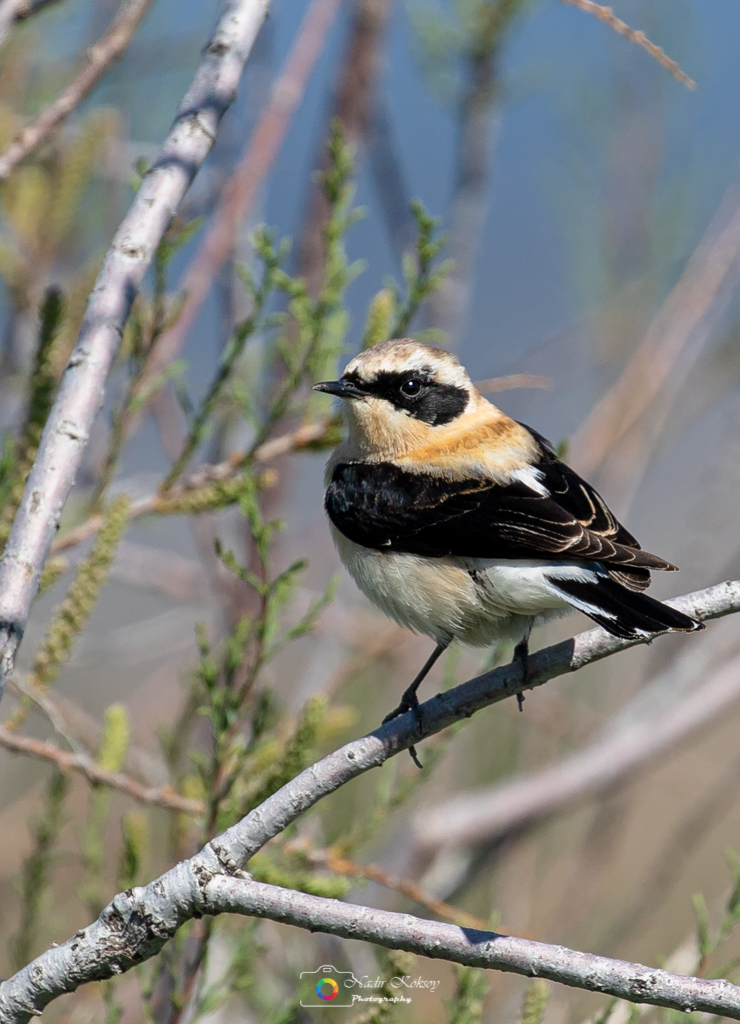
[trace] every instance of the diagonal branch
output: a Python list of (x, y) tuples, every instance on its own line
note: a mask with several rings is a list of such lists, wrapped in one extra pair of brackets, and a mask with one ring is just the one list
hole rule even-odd
[[(152, 0), (124, 0), (113, 23), (106, 33), (88, 50), (86, 63), (69, 86), (18, 133), (0, 155), (0, 181), (7, 179), (20, 162), (42, 143), (69, 115), (95, 87), (112, 63), (122, 55), (128, 46), (135, 31), (151, 5)], [(12, 19), (20, 17), (16, 11)], [(0, 37), (4, 27), (0, 24)]]
[(303, 852), (309, 864), (326, 867), (329, 871), (346, 877), (367, 880), (394, 891), (423, 906), (432, 913), (462, 927), (484, 928), (486, 923), (463, 910), (436, 898), (408, 879), (399, 877), (373, 864), (360, 864), (336, 854), (331, 848), (322, 850), (310, 849)]
[(722, 290), (736, 285), (733, 275), (740, 249), (740, 187), (735, 182), (727, 191), (713, 219), (688, 262), (679, 280), (665, 301), (643, 339), (633, 353), (618, 380), (598, 401), (571, 439), (568, 456), (579, 471), (587, 476), (595, 471), (644, 414), (651, 409), (670, 375), (682, 360), (689, 373), (700, 353), (704, 342), (691, 349), (696, 330)]
[(11, 669), (39, 583), (43, 565), (104, 396), (105, 381), (116, 357), (132, 304), (156, 250), (197, 171), (212, 148), (223, 115), (233, 99), (246, 61), (269, 6), (269, 0), (223, 0), (221, 13), (212, 36), (204, 50), (191, 87), (184, 98), (160, 154), (145, 178), (105, 257), (89, 301), (78, 339), (46, 426), (0, 565), (0, 697)]
[(328, 35), (343, 0), (314, 0), (304, 18), (294, 45), (279, 76), (272, 85), (269, 99), (235, 170), (223, 188), (222, 195), (208, 230), (188, 268), (181, 286), (186, 299), (174, 323), (158, 341), (146, 372), (150, 376), (156, 376), (171, 362), (182, 347), (217, 276), (234, 250), (243, 224), (261, 189), (280, 149), (287, 131), (303, 99), (312, 71), (324, 48)]
[(644, 50), (675, 78), (689, 89), (694, 90), (697, 83), (687, 75), (673, 59), (669, 58), (661, 48), (649, 40), (643, 31), (634, 29), (615, 15), (610, 7), (596, 3), (591, 0), (561, 0), (567, 3), (593, 15), (606, 24), (616, 32)]
[[(155, 955), (186, 920), (227, 909), (226, 905), (210, 903), (211, 895), (226, 900), (229, 880), (218, 876), (236, 876), (251, 857), (319, 800), (406, 748), (489, 705), (632, 646), (637, 642), (620, 640), (596, 628), (536, 653), (528, 660), (526, 688), (520, 664), (504, 666), (439, 695), (422, 705), (423, 725), (421, 738), (411, 712), (348, 744), (306, 769), (235, 825), (211, 841), (196, 855), (176, 865), (146, 887), (119, 893), (94, 923), (60, 946), (50, 948), (0, 986), (0, 1023), (24, 1024), (57, 997), (87, 982), (112, 977)], [(563, 958), (559, 981), (588, 988), (597, 971), (611, 964), (616, 972), (609, 984), (626, 986), (627, 977), (632, 977), (629, 999), (663, 1005), (700, 1006), (740, 1020), (740, 991), (725, 982), (708, 983), (689, 978), (682, 993), (675, 978), (649, 969), (508, 937), (505, 941), (520, 943), (506, 965), (491, 952), (488, 966), (515, 971), (514, 962), (520, 964), (519, 974), (544, 973), (544, 955)], [(740, 612), (740, 581), (730, 581), (670, 601), (671, 605), (702, 620)], [(420, 944), (431, 942), (425, 955), (443, 948), (434, 944), (438, 929), (450, 927), (396, 915), (399, 924), (412, 930)], [(347, 908), (353, 921), (350, 930), (337, 932), (363, 938), (357, 931), (362, 920), (370, 921), (377, 910)], [(409, 949), (398, 930), (370, 940)], [(291, 905), (298, 907), (298, 894), (291, 890), (278, 890)], [(501, 950), (504, 941), (487, 934), (482, 940)], [(303, 918), (306, 928), (320, 928), (319, 919)], [(258, 900), (242, 912), (259, 913)], [(597, 991), (628, 991), (624, 988), (601, 987)], [(462, 933), (452, 928), (458, 944)]]
[(61, 0), (17, 0), (15, 20), (20, 21), (25, 20), (35, 15), (47, 7), (55, 4), (61, 2)]
[[(153, 514), (172, 514), (173, 505), (199, 489), (215, 482), (224, 482), (235, 479), (245, 462), (244, 452), (237, 452), (220, 463), (202, 465), (183, 481), (164, 493), (158, 488), (151, 494), (131, 503), (129, 521)], [(325, 441), (334, 426), (330, 417), (304, 424), (294, 430), (269, 440), (255, 450), (251, 457), (255, 463), (266, 463), (282, 455), (302, 450)], [(96, 513), (60, 538), (55, 539), (51, 547), (52, 553), (66, 551), (95, 535), (103, 525), (103, 515)]]
[(94, 786), (101, 785), (122, 792), (140, 803), (178, 812), (198, 815), (203, 813), (205, 807), (201, 801), (180, 795), (173, 787), (168, 785), (155, 787), (142, 784), (124, 772), (112, 772), (103, 768), (81, 751), (66, 751), (52, 743), (15, 733), (0, 724), (0, 746), (11, 752), (29, 755), (36, 759), (55, 765), (62, 772), (76, 772), (82, 774)]
[(702, 1011), (740, 1020), (740, 989), (727, 981), (679, 976), (663, 970), (521, 938), (447, 924), (312, 896), (245, 879), (220, 874), (206, 881), (203, 889), (204, 913), (236, 913), (274, 920), (306, 929), (370, 942), (460, 964), (549, 979), (563, 984), (636, 1002), (669, 1007), (685, 1012)]

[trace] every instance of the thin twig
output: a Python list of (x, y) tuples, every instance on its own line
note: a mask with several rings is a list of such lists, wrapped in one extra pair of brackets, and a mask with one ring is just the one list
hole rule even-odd
[(561, 0), (585, 12), (593, 15), (606, 24), (613, 30), (644, 50), (681, 83), (691, 90), (695, 89), (697, 83), (683, 72), (677, 63), (666, 55), (662, 49), (648, 39), (643, 31), (635, 30), (615, 15), (610, 7), (601, 5), (589, 0)]
[[(304, 852), (306, 859), (313, 865), (325, 867), (333, 873), (374, 882), (392, 891), (396, 892), (425, 907), (432, 913), (463, 927), (480, 929), (486, 927), (486, 922), (462, 910), (434, 897), (413, 882), (390, 873), (373, 864), (364, 865), (337, 855), (330, 848), (321, 850), (313, 849)], [(285, 853), (290, 852), (290, 846), (286, 844)], [(295, 843), (294, 847), (300, 850), (300, 843)]]
[(204, 810), (202, 802), (182, 796), (170, 786), (154, 787), (145, 786), (123, 772), (109, 772), (102, 768), (91, 758), (79, 752), (65, 751), (54, 744), (13, 732), (0, 724), (0, 745), (12, 753), (24, 754), (54, 765), (64, 772), (76, 772), (84, 775), (91, 784), (104, 786), (122, 792), (138, 802), (192, 815), (201, 815)]
[(130, 210), (123, 221), (107, 253), (90, 298), (78, 339), (46, 426), (0, 565), (0, 695), (10, 672), (41, 577), (41, 571), (103, 398), (106, 379), (117, 355), (131, 306), (158, 246), (197, 171), (212, 148), (223, 115), (232, 101), (246, 61), (269, 6), (269, 0), (223, 0), (220, 17), (200, 60), (191, 88), (184, 98), (158, 159), (146, 175)]
[[(253, 855), (322, 798), (420, 740), (492, 704), (637, 644), (616, 638), (596, 628), (530, 656), (525, 675), (519, 663), (499, 668), (433, 698), (421, 707), (421, 730), (416, 715), (410, 712), (348, 744), (306, 769), (228, 830), (209, 842), (197, 855), (176, 865), (149, 885), (118, 894), (95, 922), (61, 945), (49, 949), (0, 986), (0, 1021), (4, 1024), (25, 1024), (53, 1000), (87, 982), (116, 975), (155, 955), (186, 920), (223, 911), (249, 913), (405, 949), (527, 975), (543, 975), (566, 984), (609, 993), (637, 1002), (704, 1010), (740, 1019), (740, 990), (726, 982), (678, 978), (667, 973), (520, 939), (498, 937), (399, 915), (374, 916), (381, 913), (234, 878)], [(740, 612), (740, 581), (731, 581), (672, 600), (671, 605), (702, 620)]]
[[(244, 459), (243, 453), (239, 452), (220, 463), (203, 465), (176, 487), (163, 494), (158, 491), (131, 503), (129, 516), (130, 520), (161, 512), (187, 494), (212, 482), (223, 482), (233, 479), (242, 467)], [(269, 462), (279, 456), (300, 450), (322, 441), (332, 426), (331, 420), (323, 419), (306, 425), (263, 443), (253, 454), (254, 461), (261, 464)], [(102, 516), (95, 514), (51, 544), (51, 553), (56, 554), (68, 550), (95, 535), (102, 525)]]
[[(355, 169), (359, 169), (362, 154), (366, 147), (371, 126), (376, 84), (381, 67), (382, 43), (391, 8), (391, 0), (354, 0), (344, 48), (338, 63), (339, 78), (333, 91), (332, 105), (327, 117), (327, 123), (341, 122), (345, 142), (353, 149)], [(324, 229), (329, 216), (329, 204), (322, 188), (317, 181), (312, 190), (298, 248), (298, 276), (305, 281), (310, 295), (318, 295), (325, 270), (326, 259)], [(330, 167), (325, 139), (319, 138), (320, 153), (316, 161), (322, 175)], [(381, 189), (387, 188), (396, 182), (384, 182)]]
[(272, 85), (268, 102), (234, 172), (223, 188), (222, 195), (207, 232), (189, 266), (181, 285), (181, 290), (186, 297), (175, 322), (160, 338), (147, 369), (147, 376), (155, 376), (170, 364), (182, 347), (213, 282), (233, 251), (241, 228), (278, 153), (293, 117), (301, 102), (311, 74), (325, 44), (328, 33), (343, 0), (314, 0), (305, 15), (296, 40), (280, 75)]
[(50, 6), (57, 4), (61, 0), (19, 0), (16, 10), (16, 20), (21, 21), (25, 20), (35, 15)]
[(474, 21), (465, 32), (461, 60), (464, 77), (457, 105), (457, 141), (454, 170), (455, 180), (449, 215), (449, 233), (445, 251), (453, 267), (430, 296), (426, 319), (427, 325), (446, 332), (448, 346), (458, 351), (465, 334), (483, 239), (485, 235), (491, 191), (490, 185), (498, 123), (496, 105), (500, 90), (502, 70), (501, 55), (504, 42), (522, 7), (520, 0), (501, 0), (497, 4), (480, 3), (472, 7)]
[(18, 10), (23, 0), (0, 0), (0, 46), (3, 45), (12, 26), (17, 19), (18, 15)]
[(482, 394), (486, 394), (518, 389), (530, 389), (551, 390), (554, 386), (554, 381), (549, 377), (536, 374), (522, 373), (490, 378), (475, 382), (475, 386)]
[(572, 437), (568, 456), (581, 473), (591, 475), (614, 447), (647, 411), (671, 372), (687, 350), (697, 327), (712, 305), (735, 265), (740, 249), (740, 186), (734, 184), (725, 194), (718, 210), (681, 276), (630, 359), (616, 384), (600, 399)]
[(16, 676), (10, 682), (11, 691), (31, 701), (46, 717), (56, 732), (69, 746), (74, 753), (85, 756), (86, 752), (69, 731), (63, 718), (56, 705), (41, 688)]
[(152, 0), (124, 0), (111, 27), (87, 52), (87, 63), (64, 91), (19, 132), (0, 155), (0, 181), (7, 179), (14, 169), (56, 129), (95, 87), (112, 63), (122, 55), (128, 46), (136, 29), (151, 5)]

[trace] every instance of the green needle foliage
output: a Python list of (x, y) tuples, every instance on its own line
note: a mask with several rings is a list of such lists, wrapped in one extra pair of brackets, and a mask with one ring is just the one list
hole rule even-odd
[(64, 312), (62, 293), (54, 287), (47, 291), (40, 312), (39, 340), (29, 382), (29, 393), (26, 417), (17, 442), (13, 443), (11, 436), (6, 435), (0, 460), (0, 546), (5, 546), (16, 511), (21, 500), (26, 480), (36, 455), (43, 430), (56, 393), (57, 383), (52, 364), (52, 347), (61, 325)]
[(380, 954), (382, 983), (380, 987), (372, 990), (372, 994), (380, 997), (383, 1001), (371, 1004), (369, 1008), (352, 1018), (350, 1024), (386, 1024), (399, 1018), (398, 1005), (395, 1001), (403, 994), (403, 990), (398, 988), (398, 981), (393, 980), (408, 977), (414, 969), (416, 958), (413, 954), (398, 950), (388, 950)]
[(191, 418), (188, 434), (179, 456), (175, 460), (162, 485), (163, 492), (169, 490), (185, 468), (194, 453), (204, 439), (213, 419), (213, 415), (248, 341), (268, 327), (271, 321), (266, 315), (266, 308), (277, 286), (279, 266), (287, 254), (288, 247), (284, 244), (276, 248), (271, 233), (263, 229), (254, 236), (254, 246), (262, 261), (262, 278), (258, 285), (246, 267), (240, 267), (242, 279), (251, 299), (252, 311), (236, 328), (233, 335), (227, 343), (216, 371), (198, 411)]
[(457, 982), (454, 995), (447, 1003), (448, 1016), (450, 1024), (477, 1024), (482, 1018), (485, 1000), (489, 987), (485, 971), (476, 968), (458, 967), (455, 970)]
[(414, 251), (405, 255), (403, 261), (403, 274), (406, 287), (406, 298), (402, 299), (399, 289), (395, 289), (397, 312), (391, 331), (390, 337), (396, 338), (405, 336), (411, 323), (424, 302), (440, 285), (452, 268), (452, 263), (448, 260), (436, 265), (437, 260), (446, 243), (446, 238), (437, 234), (438, 220), (428, 214), (420, 200), (414, 200), (411, 204), (411, 209), (416, 225), (418, 233)]
[[(196, 630), (197, 666), (190, 675), (179, 718), (159, 736), (172, 788), (203, 803), (204, 813), (190, 816), (146, 808), (122, 808), (119, 827), (114, 827), (119, 801), (130, 799), (100, 786), (92, 786), (75, 859), (80, 877), (73, 890), (87, 917), (98, 914), (117, 888), (130, 887), (176, 861), (247, 813), (306, 767), (354, 721), (348, 710), (322, 694), (308, 695), (296, 712), (273, 682), (286, 651), (312, 633), (335, 592), (336, 580), (310, 599), (303, 597), (308, 563), (304, 557), (286, 561), (280, 548), (284, 525), (274, 512), (282, 481), (275, 468), (262, 466), (264, 446), (276, 438), (291, 438), (301, 424), (321, 426), (317, 439), (296, 443), (296, 450), (318, 451), (341, 440), (341, 420), (328, 415), (325, 399), (310, 392), (315, 380), (335, 376), (350, 326), (345, 295), (363, 264), (348, 260), (345, 237), (362, 213), (355, 208), (352, 155), (338, 123), (332, 126), (327, 169), (317, 177), (329, 210), (323, 229), (323, 263), (315, 291), (285, 269), (290, 245), (263, 226), (253, 235), (254, 266), (238, 268), (250, 305), (249, 315), (236, 325), (199, 403), (187, 393), (182, 363), (158, 375), (149, 374), (150, 358), (164, 330), (178, 315), (182, 300), (167, 293), (168, 269), (173, 255), (196, 228), (176, 222), (156, 255), (151, 294), (138, 300), (123, 343), (124, 383), (110, 413), (110, 427), (95, 481), (75, 514), (89, 516), (90, 533), (100, 527), (52, 618), (33, 661), (33, 684), (44, 689), (55, 680), (97, 603), (133, 508), (129, 496), (107, 499), (122, 455), (152, 397), (173, 383), (188, 421), (180, 452), (145, 506), (153, 517), (227, 511), (239, 524), (233, 549), (217, 539), (213, 559), (230, 595), (222, 622)], [(221, 919), (187, 924), (156, 960), (139, 971), (144, 1020), (199, 1020), (230, 1000), (242, 1006), (235, 1012), (276, 1024), (299, 1019), (294, 987), (280, 993), (260, 986), (260, 925)], [(62, 302), (59, 292), (49, 292), (43, 305), (36, 362), (28, 384), (28, 413), (23, 427), (0, 449), (0, 489), (10, 524), (56, 388)], [(446, 271), (435, 222), (415, 203), (418, 240), (404, 262), (404, 285), (389, 283), (371, 303), (363, 333), (364, 345), (404, 332)], [(336, 853), (355, 851), (372, 841), (435, 768), (455, 731), (427, 744), (424, 771), (384, 773), (370, 808), (353, 808), (334, 844)], [(310, 862), (295, 825), (254, 858), (249, 867), (254, 878), (287, 888), (337, 899), (347, 898), (353, 882)], [(37, 933), (42, 895), (51, 888), (50, 855), (62, 823), (63, 777), (54, 775), (46, 797), (45, 828), (35, 830), (36, 847), (24, 873), (23, 918), (16, 945), (18, 960), (28, 956)], [(109, 772), (124, 773), (130, 738), (129, 716), (122, 704), (108, 707), (95, 761)], [(216, 467), (204, 466), (187, 476), (197, 453), (209, 438), (225, 439), (232, 424), (250, 432), (242, 448)], [(117, 979), (102, 986), (103, 1020), (116, 1022), (123, 1012)], [(390, 954), (382, 959), (386, 987), (409, 968), (406, 954)], [(380, 1024), (396, 1016), (391, 1003), (373, 1007), (362, 1019)], [(467, 980), (460, 985), (458, 1019), (474, 1001), (474, 986)], [(49, 559), (43, 582), (48, 586), (67, 566), (67, 557)], [(19, 729), (33, 704), (26, 697), (8, 724)], [(325, 809), (316, 808), (316, 826)]]
[(54, 854), (60, 832), (65, 820), (64, 806), (69, 787), (67, 778), (62, 772), (54, 771), (46, 786), (42, 811), (32, 829), (34, 843), (32, 852), (24, 863), (21, 886), (22, 914), (18, 933), (12, 945), (14, 963), (17, 970), (28, 963), (34, 953), (43, 910), (53, 878)]
[[(105, 904), (103, 877), (106, 860), (105, 839), (106, 827), (111, 809), (111, 795), (109, 790), (99, 787), (92, 790), (87, 821), (83, 836), (82, 859), (85, 869), (85, 878), (80, 890), (80, 897), (86, 905), (91, 916), (97, 916)], [(130, 724), (126, 708), (120, 704), (113, 704), (106, 709), (105, 724), (96, 759), (101, 768), (112, 773), (120, 772), (123, 767), (130, 736)], [(134, 860), (134, 852), (129, 842), (127, 870), (135, 872), (138, 859)], [(129, 840), (134, 837), (129, 831)]]
[(89, 554), (81, 561), (73, 581), (62, 603), (56, 611), (47, 631), (46, 637), (34, 660), (33, 672), (37, 686), (46, 687), (54, 680), (71, 652), (75, 639), (86, 624), (109, 574), (110, 566), (127, 525), (130, 500), (127, 496), (121, 496), (114, 501), (105, 512), (104, 522)]
[[(52, 683), (69, 657), (76, 638), (86, 625), (98, 599), (101, 590), (107, 581), (111, 563), (127, 525), (130, 499), (125, 495), (116, 499), (106, 511), (103, 525), (88, 555), (81, 560), (74, 578), (63, 601), (55, 611), (43, 642), (37, 652), (32, 666), (32, 681), (34, 686), (44, 689)], [(32, 705), (31, 699), (24, 697), (8, 724), (16, 730), (25, 719)]]
[(534, 978), (528, 985), (523, 999), (521, 1016), (518, 1024), (542, 1024), (549, 994), (549, 987), (547, 982), (542, 979)]

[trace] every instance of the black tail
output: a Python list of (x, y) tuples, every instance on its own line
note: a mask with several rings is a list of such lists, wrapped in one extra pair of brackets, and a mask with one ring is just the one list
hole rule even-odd
[(548, 577), (569, 603), (587, 615), (613, 635), (625, 639), (637, 639), (647, 636), (670, 631), (688, 632), (704, 628), (704, 624), (646, 595), (628, 590), (607, 576), (599, 576), (590, 581)]

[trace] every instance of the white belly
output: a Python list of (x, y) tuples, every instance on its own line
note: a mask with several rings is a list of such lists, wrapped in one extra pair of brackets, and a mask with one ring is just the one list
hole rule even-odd
[[(545, 576), (545, 569), (559, 571), (550, 563), (507, 560), (482, 560), (451, 558), (428, 558), (404, 553), (376, 551), (356, 545), (332, 528), (335, 541), (341, 560), (360, 589), (375, 605), (400, 624), (440, 641), (456, 639), (474, 646), (486, 646), (500, 640), (518, 641), (528, 630), (533, 618), (548, 617), (568, 609), (567, 604)], [(574, 566), (564, 566), (562, 571), (569, 576), (589, 571)]]

